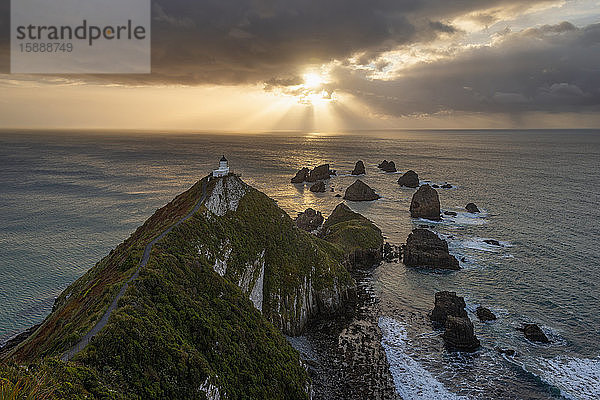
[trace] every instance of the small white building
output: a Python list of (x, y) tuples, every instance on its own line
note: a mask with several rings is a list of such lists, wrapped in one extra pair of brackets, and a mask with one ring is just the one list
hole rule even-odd
[(224, 155), (221, 159), (219, 164), (219, 168), (215, 170), (213, 170), (213, 177), (223, 177), (228, 175), (230, 171), (228, 164), (228, 160), (226, 159)]

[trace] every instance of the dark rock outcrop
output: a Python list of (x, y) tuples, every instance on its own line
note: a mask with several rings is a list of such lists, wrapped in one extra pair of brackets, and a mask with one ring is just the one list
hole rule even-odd
[(473, 203), (468, 203), (465, 208), (469, 213), (480, 213), (480, 211), (478, 207)]
[(543, 343), (550, 343), (550, 341), (538, 325), (534, 324), (526, 324), (521, 328), (516, 328), (521, 331), (522, 331), (527, 339), (531, 341)]
[(401, 186), (412, 188), (417, 188), (419, 185), (419, 179), (417, 173), (412, 170), (408, 170), (403, 176), (398, 179), (398, 183)]
[(502, 247), (501, 243), (499, 241), (492, 239), (487, 239), (483, 241), (490, 245), (501, 247)]
[(445, 331), (442, 337), (447, 345), (451, 348), (463, 351), (474, 351), (481, 345), (474, 333), (474, 328), (473, 324), (468, 317), (462, 317), (448, 316), (445, 323)]
[(336, 198), (343, 197), (339, 194), (337, 194), (333, 197), (338, 197)]
[(328, 164), (324, 164), (314, 168), (312, 171), (310, 171), (309, 175), (306, 180), (309, 182), (315, 182), (319, 180), (324, 180), (329, 179), (331, 175), (335, 175), (334, 171), (330, 170), (330, 165)]
[(325, 184), (323, 181), (319, 181), (312, 185), (311, 184), (310, 191), (313, 192), (317, 192), (321, 193), (325, 192), (326, 189)]
[(451, 189), (453, 186), (450, 184), (446, 184), (448, 183), (444, 184), (441, 187), (441, 188), (446, 189)]
[(450, 211), (446, 211), (445, 210), (444, 215), (449, 216), (457, 216), (457, 213), (455, 212)]
[(383, 247), (383, 259), (388, 262), (398, 261), (401, 256), (401, 249), (399, 246), (391, 245), (390, 243), (386, 242), (385, 243)]
[(297, 227), (306, 231), (311, 232), (317, 229), (323, 224), (324, 218), (321, 213), (311, 208), (309, 208), (303, 212), (298, 214), (297, 218), (295, 219), (295, 223)]
[(407, 237), (407, 242), (403, 250), (403, 261), (405, 265), (415, 267), (423, 267), (441, 269), (458, 270), (460, 267), (458, 260), (449, 253), (447, 242), (437, 236), (434, 232), (424, 229), (417, 228)]
[(422, 185), (413, 195), (410, 207), (411, 218), (423, 218), (433, 220), (440, 220), (440, 203), (437, 191), (428, 185)]
[(496, 350), (498, 353), (502, 354), (506, 354), (506, 355), (511, 357), (516, 355), (516, 351), (513, 349), (509, 349), (497, 347)]
[(466, 305), (463, 297), (457, 296), (455, 292), (442, 291), (435, 294), (435, 305), (430, 315), (430, 319), (434, 322), (442, 326), (444, 326), (448, 317), (450, 316), (466, 318), (467, 314), (465, 310)]
[(488, 308), (481, 306), (479, 306), (476, 310), (476, 314), (480, 321), (484, 322), (488, 321), (492, 321), (497, 319), (496, 315), (490, 310)]
[(353, 175), (361, 175), (366, 173), (364, 164), (362, 160), (360, 160), (356, 162), (354, 169), (351, 173)]
[(379, 167), (378, 168), (386, 172), (397, 172), (397, 170), (394, 162), (393, 161), (389, 161), (385, 160), (377, 166)]
[(349, 187), (346, 190), (344, 197), (344, 199), (352, 201), (369, 201), (376, 200), (381, 197), (375, 193), (375, 191), (366, 184), (359, 179)]
[(291, 183), (316, 182), (320, 180), (326, 180), (330, 178), (330, 176), (335, 175), (335, 171), (331, 170), (329, 164), (324, 164), (319, 166), (318, 166), (311, 170), (305, 167), (299, 170), (296, 175), (291, 179)]
[(302, 183), (306, 181), (310, 173), (310, 171), (308, 168), (304, 167), (297, 172), (295, 176), (291, 179), (291, 183)]

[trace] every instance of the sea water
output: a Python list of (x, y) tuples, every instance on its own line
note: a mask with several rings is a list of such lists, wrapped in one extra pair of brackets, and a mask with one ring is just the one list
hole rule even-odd
[[(374, 285), (380, 298), (382, 339), (397, 390), (406, 399), (452, 398), (493, 399), (549, 398), (600, 399), (600, 211), (600, 131), (401, 131), (326, 133), (210, 134), (90, 132), (2, 132), (0, 138), (0, 343), (47, 316), (57, 295), (123, 240), (157, 209), (218, 166), (219, 158), (225, 153), (231, 168), (250, 184), (274, 198), (292, 217), (310, 206), (328, 215), (341, 199), (336, 197), (357, 178), (348, 175), (357, 160), (364, 160), (367, 174), (359, 178), (374, 188), (383, 198), (373, 202), (347, 204), (379, 225), (388, 241), (400, 245), (414, 227), (425, 225), (447, 240), (452, 253), (463, 260), (460, 271), (442, 273), (406, 267), (400, 263), (384, 263), (374, 272)], [(464, 297), (482, 347), (473, 354), (449, 352), (428, 319), (436, 290), (452, 290)], [(408, 211), (413, 189), (399, 187), (396, 180), (409, 169), (415, 170), (423, 183), (454, 185), (449, 189), (438, 189), (443, 209), (458, 213), (438, 223), (411, 219)], [(305, 185), (290, 185), (290, 178), (303, 166), (311, 167), (327, 162), (339, 173), (329, 181), (327, 193), (312, 194)], [(529, 343), (516, 328), (529, 322), (538, 324), (553, 342), (548, 345)], [(483, 324), (473, 315), (477, 305), (488, 306), (498, 317), (498, 321)], [(384, 173), (375, 166), (384, 159), (395, 161), (399, 173)], [(468, 202), (475, 202), (483, 212), (475, 216), (463, 209)], [(497, 348), (516, 350), (516, 355), (511, 357), (498, 353)], [(499, 240), (501, 246), (486, 244), (485, 239)]]

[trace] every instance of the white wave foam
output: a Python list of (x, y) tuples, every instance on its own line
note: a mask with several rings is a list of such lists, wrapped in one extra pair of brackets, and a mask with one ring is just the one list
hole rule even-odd
[(595, 400), (600, 399), (600, 357), (593, 359), (560, 356), (550, 359), (540, 359), (541, 374), (540, 378), (550, 384), (560, 389), (563, 396), (570, 399), (581, 400)]
[(472, 213), (460, 211), (454, 211), (458, 214), (455, 216), (451, 216), (443, 215), (443, 219), (444, 221), (458, 225), (482, 225), (487, 223), (486, 218), (489, 215), (483, 210), (479, 213)]
[(485, 242), (485, 240), (490, 240), (487, 238), (469, 238), (471, 239), (462, 240), (455, 242), (455, 246), (475, 250), (497, 253), (513, 245), (509, 242), (503, 241), (499, 241), (500, 246), (493, 245)]
[(382, 332), (382, 346), (384, 347), (396, 389), (396, 390), (404, 400), (420, 399), (467, 399), (451, 392), (428, 371), (406, 353), (407, 334), (403, 325), (399, 322), (392, 318), (386, 317), (380, 317), (378, 324)]

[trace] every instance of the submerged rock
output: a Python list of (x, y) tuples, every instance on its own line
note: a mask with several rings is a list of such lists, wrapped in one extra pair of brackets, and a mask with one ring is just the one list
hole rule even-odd
[(448, 346), (461, 351), (475, 351), (480, 346), (480, 342), (474, 334), (474, 328), (473, 324), (468, 317), (462, 317), (448, 316), (445, 323), (445, 331), (442, 337)]
[(541, 329), (537, 324), (526, 324), (521, 328), (516, 329), (522, 331), (527, 339), (531, 341), (543, 343), (550, 343), (550, 341)]
[(417, 188), (419, 185), (419, 179), (417, 173), (412, 170), (408, 170), (403, 176), (398, 179), (398, 183), (401, 186), (413, 188)]
[(441, 188), (446, 189), (451, 189), (453, 186), (451, 184), (447, 184), (447, 183), (443, 185), (442, 184)]
[(377, 167), (386, 172), (397, 172), (397, 170), (394, 162), (393, 161), (389, 161), (385, 160), (377, 166)]
[(480, 211), (478, 207), (473, 203), (468, 203), (465, 208), (469, 213), (480, 213)]
[(446, 211), (445, 210), (444, 215), (449, 216), (457, 216), (457, 213), (455, 212), (450, 211)]
[(413, 267), (423, 267), (441, 269), (459, 270), (460, 266), (458, 261), (453, 255), (449, 254), (448, 246), (446, 241), (440, 238), (433, 232), (426, 229), (417, 228), (408, 236), (406, 245), (404, 247), (404, 252), (403, 261), (405, 265)]
[(450, 316), (467, 318), (467, 314), (465, 310), (466, 305), (463, 297), (457, 296), (455, 292), (443, 291), (435, 293), (435, 305), (430, 315), (430, 320), (443, 326), (446, 323), (446, 319)]
[(353, 175), (361, 175), (366, 173), (364, 164), (362, 160), (360, 160), (356, 162), (354, 169), (351, 173)]
[(516, 351), (513, 349), (507, 349), (498, 347), (497, 346), (496, 351), (501, 354), (506, 354), (506, 355), (511, 357), (516, 355)]
[(502, 247), (501, 243), (499, 241), (492, 239), (485, 239), (487, 240), (482, 240), (486, 243), (490, 245)]
[(310, 191), (313, 192), (318, 192), (320, 193), (325, 192), (326, 189), (325, 184), (323, 181), (318, 181), (310, 187)]
[(423, 218), (433, 220), (440, 220), (440, 203), (437, 191), (428, 185), (422, 185), (413, 195), (410, 207), (411, 218)]
[(309, 208), (303, 212), (298, 214), (297, 218), (295, 219), (295, 223), (297, 227), (306, 231), (311, 232), (317, 229), (323, 224), (324, 218), (321, 213), (311, 208)]
[(349, 187), (346, 190), (344, 197), (344, 199), (352, 201), (370, 201), (379, 199), (380, 197), (375, 191), (366, 184), (359, 179)]
[(291, 179), (291, 183), (302, 183), (306, 181), (310, 173), (310, 171), (308, 168), (304, 167), (297, 172), (295, 176)]
[(487, 321), (492, 321), (497, 319), (496, 315), (490, 310), (488, 308), (481, 306), (479, 306), (476, 310), (476, 314), (480, 321), (486, 322)]

